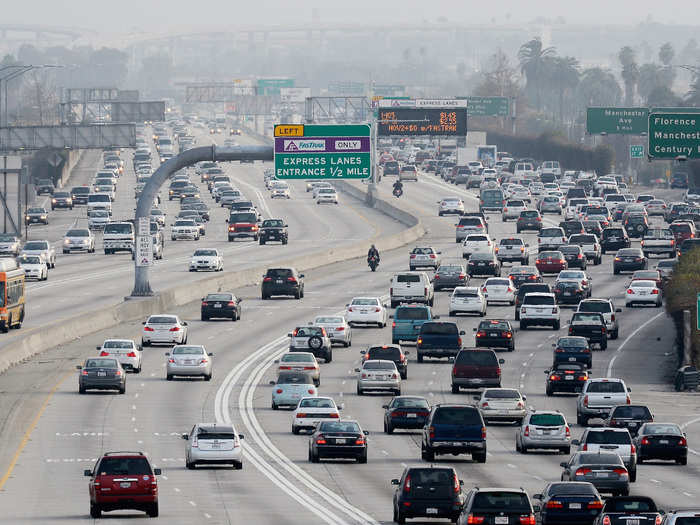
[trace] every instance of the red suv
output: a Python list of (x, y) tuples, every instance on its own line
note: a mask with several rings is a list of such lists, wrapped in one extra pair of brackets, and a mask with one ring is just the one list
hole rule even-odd
[(125, 509), (132, 509), (144, 511), (151, 517), (157, 517), (159, 513), (158, 506), (158, 489), (156, 475), (162, 474), (159, 468), (152, 469), (148, 458), (141, 452), (107, 452), (97, 462), (93, 471), (85, 470), (84, 475), (91, 478), (89, 483), (90, 501), (90, 514), (92, 518), (100, 518), (102, 512)]

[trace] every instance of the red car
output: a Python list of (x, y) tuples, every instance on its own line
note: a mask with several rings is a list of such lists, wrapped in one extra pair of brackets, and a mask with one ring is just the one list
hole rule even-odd
[(568, 264), (562, 252), (558, 251), (544, 251), (539, 253), (535, 264), (540, 273), (557, 273), (568, 268)]
[(156, 476), (162, 474), (159, 468), (152, 469), (148, 459), (143, 452), (109, 452), (104, 454), (98, 460), (93, 470), (85, 470), (84, 475), (91, 478), (89, 483), (90, 503), (90, 514), (92, 518), (100, 518), (102, 512), (125, 509), (131, 509), (145, 511), (149, 517), (158, 517), (158, 486)]
[(662, 289), (662, 278), (660, 272), (657, 270), (636, 270), (633, 274), (630, 282), (641, 280), (650, 280), (655, 281), (657, 288)]

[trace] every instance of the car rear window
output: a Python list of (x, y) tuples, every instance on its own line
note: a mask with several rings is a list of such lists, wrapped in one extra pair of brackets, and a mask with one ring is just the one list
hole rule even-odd
[(105, 457), (100, 462), (99, 466), (96, 470), (96, 474), (101, 475), (150, 475), (152, 472), (149, 464), (146, 458), (136, 457)]
[(307, 398), (301, 400), (299, 405), (300, 407), (315, 408), (336, 408), (334, 403), (331, 399), (323, 398)]
[(634, 419), (649, 418), (651, 415), (648, 408), (643, 406), (617, 406), (613, 411), (612, 416), (616, 418), (632, 418)]
[(510, 330), (508, 322), (504, 321), (481, 321), (479, 325), (479, 330), (495, 329), (500, 330)]
[(520, 399), (520, 394), (517, 390), (511, 389), (490, 389), (484, 392), (484, 398), (501, 399)]
[(599, 323), (604, 322), (600, 314), (595, 312), (589, 313), (575, 313), (572, 317), (572, 322), (580, 322)]
[(533, 425), (542, 426), (561, 426), (565, 424), (565, 418), (560, 414), (531, 414), (529, 423)]
[(117, 360), (108, 358), (102, 359), (97, 358), (97, 359), (88, 359), (85, 365), (85, 368), (117, 368)]
[(618, 454), (602, 453), (585, 453), (579, 455), (579, 464), (590, 465), (622, 465), (623, 461)]
[(520, 217), (530, 218), (539, 216), (539, 212), (535, 211), (523, 211), (520, 213)]
[(520, 246), (524, 244), (522, 240), (523, 239), (515, 238), (510, 238), (508, 239), (501, 239), (500, 244), (502, 246)]
[(395, 315), (395, 319), (400, 320), (427, 320), (429, 317), (427, 308), (422, 308), (398, 308)]
[(606, 512), (627, 512), (631, 511), (638, 512), (656, 512), (656, 506), (650, 501), (641, 500), (637, 499), (638, 500), (615, 500), (606, 502), (605, 507)]
[(477, 409), (473, 407), (438, 407), (432, 420), (432, 424), (457, 425), (481, 425), (482, 420)]
[(454, 482), (454, 470), (445, 468), (440, 469), (436, 468), (424, 468), (420, 469), (414, 468), (409, 470), (408, 476), (410, 476), (411, 484), (417, 486), (425, 485), (434, 486), (449, 486), (451, 487)]
[(444, 335), (458, 335), (458, 329), (456, 323), (435, 323), (430, 322), (424, 323), (421, 327), (421, 334)]
[(286, 277), (290, 277), (294, 274), (291, 269), (267, 269), (266, 277), (281, 279), (288, 278)]
[(415, 283), (420, 282), (420, 275), (414, 274), (404, 274), (396, 276), (396, 281), (399, 283)]
[(562, 229), (560, 228), (543, 228), (540, 233), (540, 237), (563, 237), (564, 233)]
[(592, 393), (624, 393), (625, 391), (624, 385), (620, 382), (616, 381), (600, 381), (596, 382), (591, 382), (585, 392)]
[(176, 324), (177, 320), (175, 317), (169, 316), (151, 316), (148, 320), (148, 324)]
[(509, 512), (518, 512), (529, 513), (532, 511), (527, 494), (518, 492), (491, 491), (487, 492), (480, 492), (475, 495), (472, 511), (483, 510), (491, 510)]
[(488, 367), (498, 366), (498, 361), (495, 354), (491, 351), (469, 350), (463, 350), (465, 351), (460, 351), (455, 360), (455, 364), (477, 366), (490, 366)]
[(542, 296), (529, 294), (524, 297), (523, 301), (523, 305), (555, 305), (555, 298), (551, 296)]
[(398, 360), (400, 357), (401, 352), (399, 348), (391, 347), (384, 348), (380, 347), (373, 347), (368, 350), (369, 359)]
[(310, 375), (302, 373), (292, 373), (290, 374), (282, 374), (278, 377), (277, 384), (312, 384), (313, 380), (311, 379)]
[(235, 440), (236, 436), (232, 428), (227, 429), (223, 428), (205, 427), (200, 427), (198, 430), (197, 436), (199, 440)]

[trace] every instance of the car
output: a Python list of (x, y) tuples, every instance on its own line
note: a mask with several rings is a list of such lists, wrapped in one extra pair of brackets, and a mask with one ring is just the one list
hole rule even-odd
[(223, 271), (223, 259), (218, 249), (196, 249), (193, 254), (189, 266), (189, 271), (194, 272), (202, 270), (220, 272), (218, 271)]
[(671, 277), (674, 271), (677, 264), (677, 260), (662, 260), (657, 263), (656, 271), (658, 271), (663, 283), (667, 282)]
[(318, 358), (323, 358), (326, 363), (332, 362), (332, 343), (324, 327), (317, 326), (298, 326), (291, 332), (287, 334), (290, 339), (289, 352), (299, 351), (304, 352), (310, 352)]
[(539, 253), (536, 260), (535, 265), (540, 273), (559, 273), (560, 271), (568, 269), (568, 263), (561, 251), (557, 250), (550, 251), (546, 250)]
[(428, 267), (436, 269), (440, 266), (441, 258), (440, 256), (441, 252), (431, 247), (415, 247), (411, 252), (409, 258), (409, 270), (412, 271), (420, 267)]
[(427, 305), (417, 304), (402, 304), (397, 307), (394, 314), (389, 318), (393, 318), (392, 327), (392, 344), (398, 344), (402, 341), (417, 341), (422, 324), (435, 319), (439, 319), (439, 316), (433, 316), (431, 308)]
[(363, 430), (357, 421), (342, 419), (338, 421), (321, 421), (315, 428), (309, 440), (308, 458), (311, 463), (319, 463), (320, 459), (331, 458), (354, 459), (359, 463), (363, 464), (367, 462), (367, 436), (369, 432)]
[(72, 198), (70, 192), (62, 191), (54, 191), (51, 200), (51, 209), (54, 210), (57, 208), (64, 208), (73, 209), (73, 203)]
[(594, 485), (599, 492), (617, 495), (629, 495), (629, 486), (630, 480), (629, 473), (620, 456), (613, 452), (574, 452), (569, 461), (560, 463), (563, 469), (561, 476), (561, 481), (571, 481), (588, 482)]
[(487, 424), (492, 421), (505, 421), (521, 423), (527, 412), (525, 404), (526, 396), (522, 395), (517, 389), (503, 388), (487, 388), (482, 391), (481, 395), (473, 397), (477, 406), (481, 412), (483, 420)]
[(100, 345), (95, 348), (100, 352), (99, 357), (112, 357), (118, 360), (124, 370), (130, 370), (136, 373), (140, 373), (142, 368), (142, 349), (141, 345), (137, 345), (133, 340), (127, 339), (107, 339)]
[(518, 262), (522, 265), (529, 265), (529, 244), (526, 244), (521, 238), (515, 237), (501, 238), (494, 249), (497, 258), (501, 263), (506, 262)]
[(390, 307), (395, 309), (397, 305), (408, 302), (413, 303), (422, 303), (432, 306), (434, 302), (434, 289), (433, 282), (425, 272), (410, 271), (397, 273), (392, 276), (390, 290)]
[(510, 305), (515, 305), (515, 286), (510, 278), (492, 277), (486, 279), (481, 289), (482, 292), (486, 298), (488, 304), (500, 302), (501, 303), (507, 303)]
[(575, 312), (569, 322), (568, 335), (575, 336), (585, 337), (590, 344), (597, 344), (602, 351), (607, 349), (608, 334), (604, 316), (598, 312)]
[(616, 313), (622, 313), (621, 309), (615, 307), (610, 299), (590, 298), (581, 301), (578, 306), (577, 311), (580, 312), (597, 312), (602, 314), (605, 320), (606, 327), (611, 339), (617, 339), (619, 336), (619, 322), (616, 316)]
[(316, 198), (316, 204), (328, 203), (339, 204), (338, 194), (334, 188), (320, 188), (317, 193)]
[(54, 182), (50, 179), (38, 179), (35, 185), (36, 195), (39, 196), (43, 194), (48, 194), (50, 195), (54, 193), (55, 187)]
[(664, 525), (693, 525), (698, 523), (698, 518), (700, 518), (700, 507), (695, 507), (682, 510), (672, 510), (667, 512), (664, 518)]
[(490, 252), (478, 252), (471, 255), (468, 261), (467, 268), (467, 272), (471, 278), (476, 275), (484, 275), (501, 276), (501, 264), (494, 253)]
[(596, 418), (605, 419), (614, 407), (620, 405), (631, 404), (630, 390), (622, 379), (617, 378), (603, 377), (605, 378), (588, 379), (581, 390), (577, 400), (577, 425), (586, 426), (591, 418)]
[(537, 292), (548, 293), (552, 293), (552, 289), (548, 283), (542, 283), (540, 277), (540, 282), (526, 281), (518, 280), (521, 282), (517, 287), (517, 291), (515, 297), (515, 320), (520, 320), (520, 310), (524, 296), (530, 293)]
[(588, 216), (582, 221), (585, 233), (593, 234), (597, 236), (599, 239), (602, 234), (603, 228), (599, 220), (592, 220), (590, 217), (592, 216)]
[(317, 388), (320, 384), (320, 367), (313, 353), (309, 352), (290, 351), (284, 354), (273, 362), (278, 364), (278, 374), (285, 370), (298, 371), (304, 372), (311, 375), (313, 382)]
[[(148, 457), (142, 452), (105, 452), (100, 457), (93, 468), (84, 471), (84, 475), (89, 478), (90, 516), (95, 519), (99, 519), (103, 513), (115, 510), (131, 509), (146, 512), (149, 517), (158, 517), (159, 513), (158, 498), (158, 484), (156, 476), (161, 475), (161, 468), (152, 468)], [(102, 490), (109, 487), (110, 491)]]
[(453, 455), (464, 454), (470, 454), (477, 463), (486, 463), (487, 453), (486, 427), (480, 412), (477, 407), (461, 404), (438, 404), (432, 406), (425, 425), (422, 430), (421, 443), (421, 456), (424, 461), (434, 462), (436, 455), (447, 454)]
[(632, 245), (628, 234), (624, 227), (608, 227), (603, 230), (600, 239), (601, 251), (604, 255), (607, 251), (618, 250), (624, 248), (628, 248)]
[(292, 425), (291, 429), (293, 434), (298, 434), (304, 430), (309, 430), (313, 431), (317, 425), (324, 421), (336, 421), (340, 420), (340, 413), (341, 407), (338, 407), (335, 402), (331, 397), (319, 397), (303, 397), (299, 402), (292, 415)]
[(20, 268), (24, 270), (26, 279), (33, 279), (39, 281), (44, 281), (48, 279), (48, 269), (49, 267), (43, 255), (34, 255), (22, 254), (16, 258)]
[(416, 167), (413, 165), (407, 164), (400, 167), (399, 176), (399, 181), (407, 181), (409, 180), (416, 181), (418, 180)]
[(596, 235), (583, 233), (585, 234), (574, 234), (569, 237), (568, 244), (577, 245), (581, 247), (587, 259), (592, 261), (594, 265), (599, 265), (602, 261), (602, 253), (600, 244)]
[(441, 216), (448, 214), (454, 214), (461, 215), (465, 210), (463, 201), (458, 197), (446, 197), (437, 202), (439, 206), (438, 211), (438, 215)]
[(506, 202), (502, 212), (502, 219), (504, 223), (511, 219), (517, 220), (520, 216), (521, 212), (527, 211), (528, 210), (527, 206), (523, 200), (517, 199), (508, 199)]
[(694, 222), (688, 221), (680, 221), (678, 220), (673, 222), (669, 225), (669, 229), (673, 232), (676, 242), (678, 247), (684, 240), (697, 238), (697, 230)]
[(653, 415), (647, 406), (643, 405), (620, 405), (612, 409), (604, 422), (604, 426), (616, 428), (625, 428), (629, 431), (630, 435), (634, 438), (643, 424), (654, 420)]
[(567, 244), (567, 238), (563, 228), (559, 227), (549, 227), (547, 228), (542, 228), (538, 234), (538, 252), (554, 250), (558, 250), (559, 247)]
[(552, 343), (553, 351), (553, 368), (560, 364), (569, 365), (573, 363), (580, 363), (585, 365), (588, 369), (592, 369), (592, 357), (590, 345), (587, 338), (580, 336), (565, 336), (559, 338), (556, 343)]
[(352, 328), (344, 316), (318, 316), (309, 324), (324, 328), (327, 334), (330, 339), (331, 343), (339, 343), (346, 347), (352, 346)]
[(264, 301), (274, 296), (292, 296), (298, 300), (304, 297), (304, 274), (299, 273), (295, 268), (286, 267), (288, 268), (269, 268), (262, 277), (261, 288), (261, 297)]
[(208, 321), (213, 318), (229, 318), (233, 321), (240, 320), (242, 310), (241, 303), (243, 299), (236, 296), (232, 293), (224, 292), (217, 293), (211, 293), (202, 298), (200, 313), (202, 321)]
[(637, 453), (637, 463), (641, 464), (646, 461), (653, 460), (672, 460), (679, 464), (683, 465), (687, 465), (688, 449), (687, 435), (676, 423), (644, 422), (639, 428), (634, 441)]
[(498, 359), (493, 349), (469, 348), (462, 348), (455, 358), (451, 373), (451, 389), (453, 394), (459, 393), (461, 388), (501, 387), (501, 369), (500, 365), (504, 363), (504, 359)]
[(95, 253), (95, 239), (91, 231), (86, 228), (72, 228), (67, 231), (63, 239), (62, 250), (65, 255), (74, 251), (80, 251), (84, 250), (88, 253)]
[(667, 206), (664, 200), (658, 199), (652, 199), (644, 202), (644, 206), (649, 216), (657, 215), (664, 216), (666, 212)]
[(285, 245), (288, 243), (288, 227), (286, 222), (281, 219), (265, 219), (261, 224), (259, 231), (259, 244), (264, 246), (267, 242), (278, 241)]
[(652, 254), (662, 255), (671, 258), (676, 257), (676, 240), (673, 231), (667, 228), (649, 228), (644, 235), (640, 244), (644, 254), (647, 258)]
[(91, 230), (103, 230), (105, 226), (111, 222), (111, 216), (107, 210), (97, 209), (87, 210), (88, 224), (88, 228)]
[(198, 241), (200, 237), (200, 229), (198, 224), (192, 219), (179, 219), (174, 222), (171, 227), (171, 240), (174, 241), (184, 239)]
[(456, 287), (453, 292), (450, 298), (449, 311), (449, 316), (452, 317), (462, 313), (477, 313), (482, 317), (486, 315), (487, 307), (487, 301), (480, 287)]
[(529, 497), (523, 489), (503, 488), (487, 488), (475, 487), (467, 493), (462, 512), (456, 524), (461, 525), (470, 525), (474, 523), (505, 523), (535, 525), (536, 519)]
[(629, 482), (636, 482), (636, 448), (632, 441), (631, 436), (627, 428), (596, 427), (585, 429), (582, 436), (579, 440), (572, 440), (572, 445), (578, 446), (580, 451), (597, 452), (609, 452), (616, 453), (622, 459), (629, 474)]
[(553, 293), (530, 293), (524, 296), (520, 309), (520, 329), (525, 330), (533, 325), (551, 325), (554, 330), (559, 330), (560, 326), (560, 310), (556, 303), (555, 297)]
[(276, 381), (270, 381), (270, 385), (274, 386), (271, 397), (271, 409), (278, 410), (281, 406), (296, 407), (301, 399), (305, 397), (318, 397), (318, 391), (311, 374), (306, 372), (292, 371), (280, 371)]
[(48, 216), (48, 212), (45, 208), (41, 207), (31, 207), (26, 210), (25, 215), (25, 224), (27, 225), (40, 223), (45, 225), (49, 225)]
[(548, 483), (543, 492), (534, 494), (532, 498), (541, 502), (534, 507), (539, 507), (540, 522), (547, 525), (559, 523), (591, 525), (597, 514), (603, 507), (603, 501), (598, 491), (592, 483), (571, 481), (567, 482), (556, 482)]
[(555, 296), (557, 305), (578, 305), (581, 300), (587, 296), (587, 291), (578, 281), (557, 281), (552, 291)]
[(494, 253), (494, 244), (488, 235), (478, 234), (469, 234), (462, 243), (462, 258), (468, 259), (473, 253)]
[(390, 391), (397, 395), (401, 395), (401, 376), (394, 362), (389, 360), (372, 359), (363, 362), (361, 368), (354, 368), (357, 375), (357, 380), (356, 391), (358, 396), (363, 394), (367, 391)]
[(543, 216), (547, 212), (551, 213), (562, 214), (562, 204), (560, 198), (556, 196), (547, 195), (540, 200), (538, 204), (538, 209)]
[(542, 276), (536, 266), (520, 266), (518, 267), (513, 267), (508, 275), (509, 279), (513, 282), (514, 286), (519, 289), (525, 284), (536, 283), (542, 283), (543, 281)]
[(505, 349), (509, 351), (514, 351), (515, 347), (514, 332), (513, 328), (509, 321), (505, 320), (482, 320), (477, 327), (473, 329), (475, 333), (475, 346), (478, 348), (486, 348)]
[(576, 362), (570, 362), (568, 363), (562, 363), (554, 364), (552, 368), (544, 371), (547, 376), (545, 392), (547, 396), (551, 396), (555, 393), (559, 392), (572, 393), (581, 392), (586, 382), (589, 378), (585, 364)]
[(416, 358), (418, 363), (421, 363), (425, 357), (438, 358), (446, 358), (450, 359), (455, 357), (462, 347), (462, 340), (461, 336), (466, 334), (463, 330), (459, 330), (456, 323), (431, 320), (420, 325), (420, 330), (416, 342)]
[(592, 294), (592, 279), (585, 271), (579, 270), (564, 270), (559, 273), (554, 284), (556, 286), (561, 283), (566, 282), (577, 282), (584, 288), (586, 297), (590, 297)]
[(354, 297), (346, 307), (345, 317), (349, 325), (352, 326), (359, 324), (375, 324), (380, 328), (384, 328), (387, 323), (388, 315), (386, 307), (378, 297)]
[(89, 390), (117, 390), (121, 394), (126, 393), (126, 374), (118, 359), (111, 357), (97, 357), (95, 358), (87, 358), (82, 365), (77, 365), (75, 369), (79, 370), (78, 381), (78, 390), (80, 394), (84, 394)]
[(455, 225), (456, 238), (456, 242), (462, 242), (469, 233), (484, 233), (488, 232), (488, 226), (486, 221), (483, 216), (477, 215), (463, 215)]
[(516, 223), (516, 232), (519, 233), (524, 230), (535, 231), (540, 231), (542, 228), (542, 220), (541, 216), (539, 212), (535, 210), (529, 210), (525, 211), (522, 211), (519, 216)]
[(393, 361), (400, 375), (403, 380), (407, 379), (407, 367), (408, 363), (407, 356), (410, 352), (406, 351), (405, 353), (397, 343), (392, 345), (370, 345), (367, 349), (360, 352), (363, 357), (362, 361), (375, 360), (386, 360)]
[(424, 397), (403, 395), (405, 396), (395, 396), (389, 403), (381, 406), (385, 410), (384, 417), (384, 433), (391, 434), (397, 429), (422, 429), (428, 417), (430, 410), (430, 406), (428, 402)]
[(572, 235), (585, 233), (582, 221), (575, 219), (560, 222), (559, 225), (563, 230), (566, 236), (569, 237)]
[(433, 289), (436, 291), (446, 288), (454, 288), (467, 285), (469, 278), (463, 265), (457, 264), (441, 264), (437, 269), (433, 277)]
[(291, 198), (290, 193), (290, 187), (285, 183), (273, 185), (270, 191), (270, 199), (280, 198), (289, 199)]
[(199, 376), (203, 377), (205, 381), (210, 381), (212, 377), (212, 359), (213, 353), (208, 353), (203, 345), (190, 345), (182, 344), (173, 346), (171, 351), (164, 354), (168, 359), (166, 361), (166, 379), (170, 381), (177, 376), (184, 376), (188, 377)]
[(610, 523), (616, 525), (626, 524), (635, 521), (639, 524), (649, 525), (662, 523), (664, 517), (664, 511), (657, 508), (653, 499), (645, 496), (625, 496), (610, 498), (606, 500), (600, 513), (596, 518), (593, 525), (600, 525)]
[(570, 428), (564, 416), (561, 412), (553, 410), (529, 410), (524, 414), (516, 431), (515, 444), (516, 451), (525, 454), (534, 449), (545, 450), (556, 450), (561, 454), (570, 454), (571, 436)]
[(647, 217), (644, 215), (629, 215), (625, 218), (623, 213), (623, 224), (630, 237), (640, 238), (644, 236), (649, 227), (649, 223)]
[(150, 315), (147, 320), (143, 322), (142, 341), (141, 343), (143, 347), (151, 346), (155, 343), (165, 343), (174, 345), (187, 343), (187, 339), (188, 325), (186, 321), (181, 321), (177, 315), (162, 314)]
[(661, 307), (662, 303), (662, 291), (657, 285), (655, 281), (649, 280), (637, 280), (631, 282), (626, 290), (625, 305), (627, 307), (631, 307), (638, 304), (652, 304), (656, 307)]
[(463, 505), (462, 482), (459, 478), (454, 468), (449, 466), (411, 467), (406, 466), (400, 479), (392, 479), (391, 483), (397, 487), (393, 497), (393, 521), (397, 523), (405, 523), (407, 518), (448, 518), (455, 523), (458, 519)]
[(700, 238), (689, 238), (691, 239), (686, 239), (681, 242), (678, 250), (677, 255), (679, 259), (684, 255), (688, 253), (693, 250), (697, 250), (700, 246)]
[(233, 424), (207, 423), (196, 423), (189, 432), (182, 434), (182, 439), (186, 441), (185, 450), (185, 467), (191, 471), (199, 465), (215, 465), (230, 464), (236, 470), (243, 469), (243, 456), (241, 441), (245, 436), (238, 434)]

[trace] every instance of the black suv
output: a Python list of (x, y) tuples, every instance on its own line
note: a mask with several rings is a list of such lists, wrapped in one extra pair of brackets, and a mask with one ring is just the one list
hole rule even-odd
[(400, 479), (392, 479), (392, 484), (397, 486), (393, 499), (393, 521), (397, 523), (405, 523), (406, 518), (446, 518), (457, 522), (463, 503), (462, 487), (463, 481), (459, 479), (454, 467), (444, 467), (406, 467)]
[(473, 459), (479, 463), (485, 463), (487, 458), (486, 427), (479, 409), (473, 405), (455, 404), (439, 404), (432, 407), (430, 414), (422, 432), (421, 456), (424, 461), (433, 462), (437, 454), (449, 454), (454, 455), (467, 453), (472, 455)]
[(402, 379), (407, 379), (407, 367), (408, 361), (406, 357), (409, 353), (408, 351), (403, 352), (399, 344), (393, 344), (391, 345), (382, 345), (370, 346), (367, 350), (363, 350), (360, 352), (363, 356), (363, 361), (372, 360), (389, 360), (394, 362), (399, 372)]
[(76, 204), (87, 204), (88, 198), (89, 193), (90, 194), (90, 186), (78, 186), (71, 189), (71, 195), (74, 206)]
[(527, 493), (522, 489), (496, 488), (481, 488), (475, 487), (467, 493), (462, 513), (458, 521), (458, 525), (465, 525), (473, 523), (482, 523), (486, 524), (503, 523), (526, 525), (536, 525), (536, 520), (532, 506)]
[(628, 248), (632, 245), (628, 233), (624, 227), (610, 227), (604, 229), (601, 236), (600, 244), (602, 253), (604, 254), (608, 251), (616, 250), (624, 248)]
[(281, 219), (267, 219), (262, 222), (259, 232), (259, 244), (263, 245), (267, 242), (274, 241), (278, 241), (285, 245), (288, 243), (288, 235), (287, 224)]
[(53, 181), (50, 179), (41, 179), (37, 181), (35, 186), (37, 195), (48, 194), (53, 194), (55, 187)]
[(62, 191), (54, 191), (51, 201), (51, 209), (53, 210), (56, 208), (66, 208), (73, 209), (73, 203), (72, 198), (70, 192)]
[(274, 268), (268, 269), (262, 280), (261, 287), (261, 296), (263, 300), (268, 299), (273, 296), (292, 296), (296, 299), (304, 298), (304, 274), (299, 274), (295, 268)]
[(520, 320), (520, 309), (524, 296), (529, 293), (551, 293), (552, 291), (550, 285), (546, 283), (524, 283), (519, 286), (515, 299), (515, 320)]
[(646, 216), (642, 215), (631, 215), (625, 219), (624, 226), (630, 237), (634, 237), (639, 238), (643, 237), (646, 233), (649, 227), (648, 220)]

